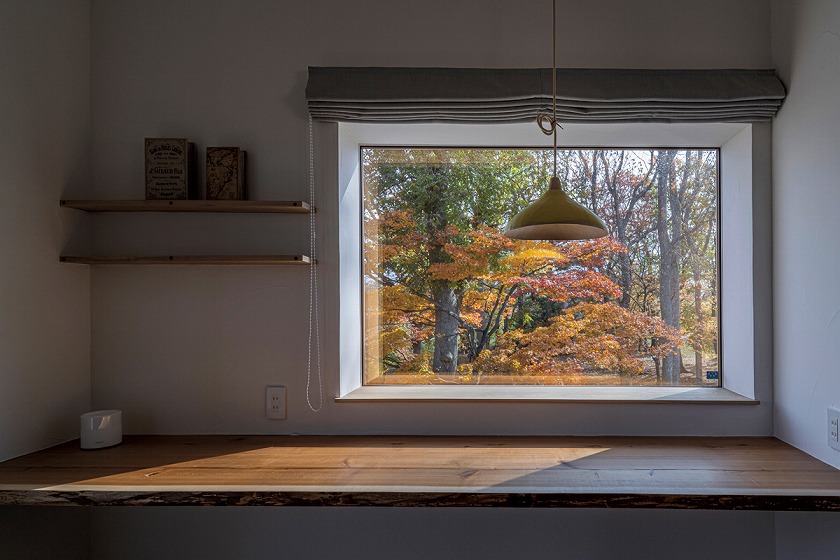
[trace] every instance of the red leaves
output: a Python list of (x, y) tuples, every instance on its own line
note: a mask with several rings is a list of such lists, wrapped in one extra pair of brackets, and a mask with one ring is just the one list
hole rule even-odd
[(546, 298), (557, 303), (563, 303), (578, 300), (606, 301), (611, 298), (618, 298), (621, 294), (620, 288), (611, 280), (601, 273), (584, 269), (565, 270), (557, 274), (528, 277), (520, 277), (519, 282), (522, 286), (517, 290), (516, 295), (524, 294)]

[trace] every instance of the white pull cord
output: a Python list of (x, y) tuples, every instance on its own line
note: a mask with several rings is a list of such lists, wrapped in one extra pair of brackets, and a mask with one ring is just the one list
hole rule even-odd
[[(309, 408), (314, 412), (320, 411), (323, 405), (323, 395), (320, 334), (318, 304), (318, 285), (316, 259), (315, 195), (314, 161), (313, 122), (310, 114), (309, 119), (309, 186), (310, 210), (310, 277), (309, 320), (307, 365), (306, 398)], [(312, 403), (311, 391), (313, 372), (313, 337), (315, 354), (318, 404), (316, 408)]]

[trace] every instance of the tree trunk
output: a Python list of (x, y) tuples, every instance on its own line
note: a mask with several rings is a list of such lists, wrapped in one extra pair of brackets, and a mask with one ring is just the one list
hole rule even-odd
[[(445, 280), (432, 280), (429, 285), (434, 306), (435, 322), (435, 338), (432, 370), (436, 373), (454, 373), (457, 369), (459, 342), (459, 323), (461, 298), (453, 283)], [(431, 170), (434, 179), (429, 186), (429, 196), (424, 208), (427, 221), (427, 235), (431, 241), (429, 249), (429, 266), (451, 261), (444, 249), (446, 240), (440, 237), (449, 224), (447, 216), (447, 199), (445, 195), (448, 177), (445, 170), (433, 166)]]
[[(676, 155), (676, 151), (661, 150), (656, 163), (658, 213), (657, 228), (660, 252), (659, 284), (660, 290), (660, 310), (662, 320), (667, 324), (676, 328), (680, 327), (679, 286), (679, 238), (681, 227), (679, 200), (676, 194), (676, 185), (672, 185), (671, 179), (673, 163)], [(681, 365), (679, 353), (676, 351), (662, 358), (662, 382), (667, 385), (679, 385)]]
[(454, 288), (447, 281), (433, 281), (432, 286), (432, 296), (435, 307), (435, 335), (434, 354), (432, 368), (435, 373), (455, 373), (457, 369), (457, 362), (459, 342), (459, 325), (458, 318), (460, 314), (460, 299)]
[[(702, 322), (702, 295), (700, 281), (701, 283), (701, 275), (698, 257), (695, 257), (692, 268), (694, 285), (694, 305), (697, 324), (699, 329)], [(695, 361), (695, 382), (699, 385), (703, 384), (703, 359), (702, 348), (694, 347)]]
[[(622, 308), (629, 309), (631, 301), (632, 291), (632, 267), (629, 253), (618, 253), (618, 260), (620, 276), (620, 286), (622, 293), (619, 304)], [(623, 239), (619, 238), (619, 242), (626, 243)]]
[(702, 352), (695, 348), (695, 380), (698, 385), (703, 385), (703, 373), (702, 375), (703, 367), (703, 356)]
[(690, 369), (689, 371), (685, 366), (681, 349), (678, 349), (679, 362), (680, 366), (680, 374), (686, 373), (690, 373)]

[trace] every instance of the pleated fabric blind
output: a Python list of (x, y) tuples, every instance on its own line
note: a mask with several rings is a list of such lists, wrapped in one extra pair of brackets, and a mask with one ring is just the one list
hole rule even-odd
[[(478, 123), (519, 122), (533, 120), (539, 112), (550, 112), (552, 103), (551, 69), (422, 68), (356, 67), (310, 67), (306, 93), (312, 119), (336, 121), (411, 123), (423, 122)], [(557, 69), (557, 109), (559, 122), (748, 122), (769, 120), (776, 114), (785, 96), (784, 86), (773, 70), (732, 69), (714, 70), (577, 69)]]

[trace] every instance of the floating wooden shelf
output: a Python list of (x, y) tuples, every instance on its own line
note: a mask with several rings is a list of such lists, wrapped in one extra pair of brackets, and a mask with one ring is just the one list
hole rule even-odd
[[(303, 201), (237, 201), (215, 200), (60, 200), (60, 206), (90, 212), (167, 212), (220, 213), (308, 213), (316, 211)], [(66, 255), (60, 257), (60, 262), (94, 265), (150, 264), (155, 265), (171, 264), (234, 265), (266, 265), (315, 264), (307, 255), (222, 255), (178, 256), (174, 255), (156, 256), (77, 256)]]
[(285, 506), (398, 506), (634, 508), (811, 511), (840, 511), (840, 472), (775, 438), (719, 437), (480, 437), (330, 436), (127, 436), (121, 446), (93, 451), (80, 450), (78, 440), (0, 463), (0, 505), (144, 506), (148, 505)]
[(242, 265), (304, 265), (313, 264), (309, 256), (303, 255), (256, 255), (198, 256), (68, 256), (60, 256), (60, 262), (91, 265)]
[(60, 200), (60, 206), (90, 212), (196, 212), (229, 213), (308, 213), (313, 210), (307, 202), (301, 201), (238, 201), (216, 200)]

